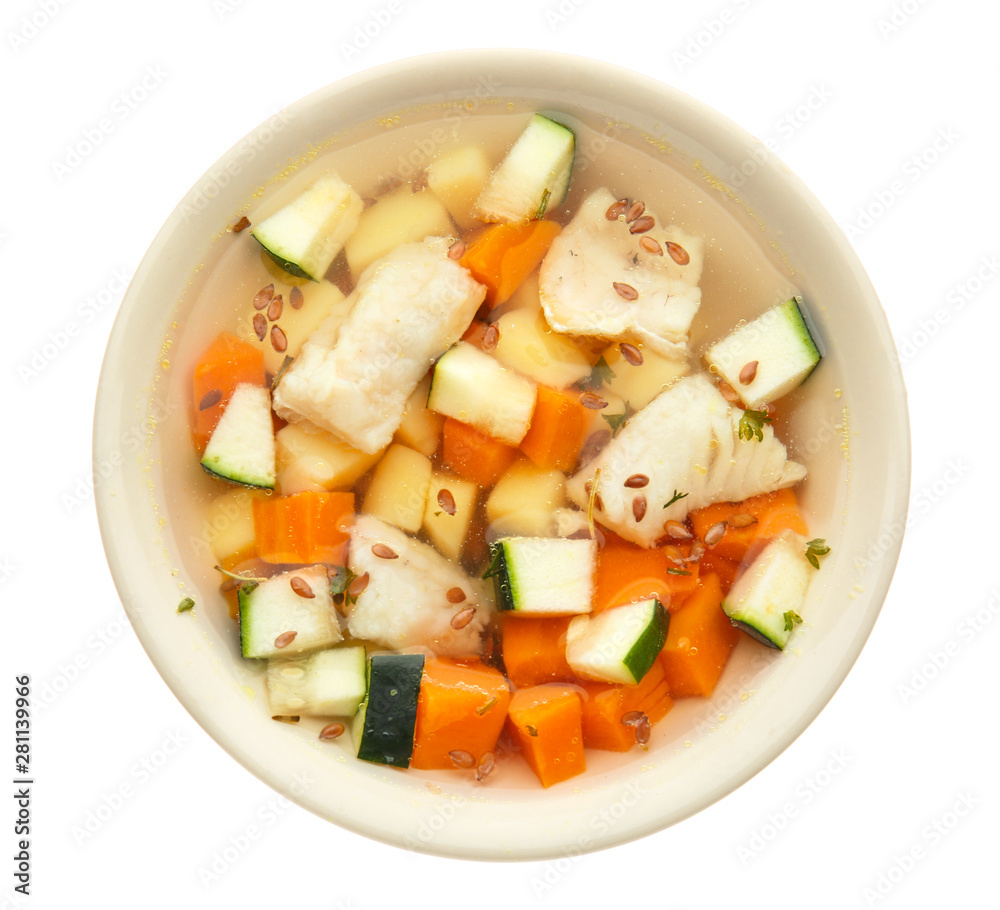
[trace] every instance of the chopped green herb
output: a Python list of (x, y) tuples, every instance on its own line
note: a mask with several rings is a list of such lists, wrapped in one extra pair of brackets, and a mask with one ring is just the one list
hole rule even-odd
[(195, 601), (189, 597), (184, 597), (180, 602), (177, 608), (177, 613), (182, 613), (187, 612), (193, 609), (195, 605)]
[(609, 382), (614, 379), (616, 375), (602, 354), (592, 369), (591, 373), (586, 383), (586, 387), (592, 389), (599, 389), (604, 383)]
[(802, 623), (802, 619), (794, 610), (788, 610), (783, 614), (784, 620), (784, 629), (787, 633), (793, 629), (794, 624)]
[(530, 724), (526, 724), (525, 729), (529, 736), (534, 737), (538, 737), (538, 731), (535, 726)]
[(281, 379), (293, 361), (294, 358), (286, 354), (277, 372), (274, 376), (271, 383), (271, 390), (274, 391), (277, 387)]
[(551, 196), (551, 191), (546, 188), (543, 192), (541, 200), (535, 215), (535, 219), (539, 219), (543, 218), (547, 208), (549, 200)]
[(831, 549), (826, 543), (825, 539), (817, 538), (807, 542), (806, 547), (806, 558), (815, 569), (820, 569), (819, 557), (823, 557), (830, 553)]
[(665, 509), (669, 507), (679, 500), (684, 498), (688, 496), (688, 493), (680, 493), (675, 489), (671, 498), (663, 507)]
[(621, 414), (602, 414), (602, 416), (610, 426), (612, 431), (612, 436), (615, 436), (625, 422), (634, 412), (629, 402), (625, 401), (625, 411)]
[(482, 577), (483, 579), (487, 579), (495, 577), (500, 574), (503, 548), (497, 545), (492, 546), (491, 560), (487, 568)]
[(672, 567), (667, 568), (667, 574), (673, 575), (684, 576), (690, 576), (691, 572), (683, 569)]
[(767, 411), (763, 410), (758, 411), (748, 409), (744, 413), (739, 422), (739, 438), (749, 441), (755, 438), (759, 441), (763, 441), (763, 428), (765, 424), (770, 424), (772, 420)]
[(230, 572), (217, 564), (214, 568), (226, 577), (235, 580), (242, 589), (247, 592), (251, 591), (260, 583), (267, 580), (266, 578), (247, 574), (236, 573)]
[(350, 595), (349, 590), (350, 586), (357, 576), (352, 570), (345, 566), (337, 566), (330, 580), (330, 589), (335, 601), (339, 602), (340, 597), (349, 606), (354, 604), (357, 600), (357, 595)]
[(476, 709), (476, 713), (481, 716), (483, 715), (498, 702), (496, 696), (491, 697), (489, 701)]

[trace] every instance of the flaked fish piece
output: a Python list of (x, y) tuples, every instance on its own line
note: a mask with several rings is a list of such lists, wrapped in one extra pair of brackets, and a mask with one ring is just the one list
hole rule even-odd
[[(352, 636), (395, 649), (423, 646), (437, 654), (454, 657), (480, 655), (483, 649), (483, 632), (493, 611), (493, 599), (489, 588), (479, 579), (470, 578), (458, 564), (441, 555), (431, 546), (372, 516), (358, 515), (351, 533), (348, 567), (358, 577), (367, 575), (367, 581), (353, 604), (348, 604), (348, 628)], [(466, 610), (475, 610), (470, 619)], [(464, 596), (458, 601), (458, 591)], [(461, 612), (461, 620), (454, 621)]]
[(605, 338), (639, 340), (667, 356), (678, 354), (678, 348), (686, 345), (689, 328), (701, 302), (700, 280), (704, 253), (704, 242), (676, 226), (663, 227), (655, 214), (646, 209), (641, 217), (629, 223), (625, 217), (609, 219), (608, 214), (616, 201), (610, 190), (603, 188), (594, 191), (583, 203), (575, 217), (553, 242), (540, 268), (540, 296), (547, 321), (557, 332)]
[(430, 236), (421, 242), (403, 244), (365, 269), (350, 297), (350, 311), (346, 319), (332, 315), (312, 333), (274, 391), (275, 412), (288, 421), (306, 420), (365, 453), (375, 453), (388, 444), (401, 421), (406, 401), (436, 359), (461, 337), (485, 297), (485, 288), (447, 254), (451, 239)]
[[(668, 520), (683, 521), (689, 512), (719, 501), (739, 502), (750, 497), (794, 485), (806, 477), (806, 467), (788, 458), (787, 450), (768, 424), (762, 427), (762, 440), (740, 438), (739, 424), (744, 411), (726, 401), (715, 384), (701, 372), (681, 379), (629, 419), (601, 453), (567, 481), (567, 496), (582, 509), (588, 509), (595, 486), (593, 519), (634, 543), (649, 547), (665, 536), (664, 525)], [(625, 482), (637, 474), (649, 479), (640, 490)]]

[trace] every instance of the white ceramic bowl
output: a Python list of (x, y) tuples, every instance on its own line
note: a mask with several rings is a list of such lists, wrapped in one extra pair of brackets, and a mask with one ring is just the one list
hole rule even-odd
[[(274, 789), (331, 822), (382, 841), (443, 855), (489, 859), (544, 858), (593, 850), (636, 838), (678, 822), (734, 790), (771, 761), (814, 719), (849, 672), (875, 622), (897, 561), (909, 488), (909, 435), (904, 386), (883, 312), (863, 269), (835, 223), (805, 188), (763, 145), (715, 112), (665, 85), (593, 60), (528, 51), (479, 50), (415, 58), (366, 72), (316, 92), (262, 125), (215, 163), (170, 216), (137, 271), (115, 323), (100, 380), (94, 446), (100, 526), (113, 576), (137, 634), (161, 675), (190, 713), (231, 755)], [(711, 699), (679, 700), (644, 754), (588, 753), (588, 773), (544, 792), (512, 762), (481, 787), (462, 774), (402, 772), (354, 760), (347, 744), (319, 743), (312, 731), (271, 721), (259, 669), (240, 659), (233, 627), (216, 609), (178, 616), (174, 608), (186, 592), (202, 605), (218, 594), (210, 559), (191, 551), (192, 521), (175, 465), (190, 458), (187, 400), (171, 390), (170, 377), (191, 364), (180, 341), (200, 262), (255, 191), (330, 135), (398, 115), (404, 123), (430, 108), (474, 112), (486, 84), (495, 97), (568, 113), (598, 127), (616, 121), (619, 141), (635, 143), (718, 189), (718, 197), (763, 245), (779, 251), (808, 303), (826, 356), (804, 387), (797, 446), (807, 454), (813, 478), (803, 502), (812, 528), (834, 547), (814, 582), (792, 650), (778, 655), (752, 643), (739, 647)]]

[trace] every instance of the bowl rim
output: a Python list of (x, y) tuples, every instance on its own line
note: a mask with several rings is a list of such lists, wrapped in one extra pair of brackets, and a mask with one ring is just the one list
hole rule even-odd
[[(237, 724), (241, 714), (238, 692), (227, 693), (217, 704), (209, 705), (190, 684), (191, 663), (165, 655), (157, 635), (159, 619), (148, 606), (149, 548), (135, 532), (133, 519), (142, 520), (138, 505), (121, 516), (130, 495), (125, 469), (107, 481), (95, 484), (95, 501), (100, 531), (112, 576), (135, 632), (160, 675), (184, 707), (206, 732), (255, 776), (291, 800), (342, 827), (383, 842), (441, 856), (475, 859), (538, 860), (609, 847), (639, 838), (689, 817), (750, 780), (790, 745), (818, 715), (842, 683), (866, 643), (886, 597), (902, 546), (902, 533), (894, 537), (883, 554), (865, 596), (869, 605), (847, 649), (804, 710), (746, 764), (667, 817), (654, 811), (633, 812), (625, 822), (580, 843), (579, 825), (553, 841), (551, 828), (499, 850), (474, 838), (474, 828), (460, 811), (449, 818), (444, 834), (423, 842), (387, 829), (380, 821), (383, 815), (401, 812), (398, 789), (367, 785), (378, 777), (368, 769), (343, 771), (342, 781), (362, 786), (363, 804), (353, 797), (335, 801), (323, 786), (297, 790), (312, 764), (304, 757), (305, 773), (292, 762), (287, 774), (275, 772), (272, 759), (264, 759), (246, 743), (246, 730)], [(749, 149), (761, 143), (715, 109), (665, 83), (614, 64), (577, 55), (525, 49), (487, 48), (417, 55), (363, 70), (314, 91), (282, 110), (294, 116), (326, 106), (347, 93), (398, 84), (399, 108), (404, 108), (411, 83), (433, 73), (436, 80), (486, 66), (556, 74), (553, 78), (569, 81), (583, 71), (590, 82), (639, 89), (665, 99), (664, 107), (682, 107), (691, 119), (725, 132)], [(134, 275), (113, 326), (99, 380), (94, 417), (93, 464), (122, 437), (122, 415), (129, 410), (126, 363), (128, 337), (137, 330), (137, 303), (184, 219), (182, 213), (203, 183), (197, 182), (161, 227)], [(823, 230), (867, 304), (875, 339), (893, 356), (895, 344), (876, 294), (850, 242), (816, 198), (773, 152), (760, 167), (795, 194), (795, 200)], [(885, 486), (882, 514), (904, 527), (909, 497), (911, 452), (906, 397), (898, 357), (890, 357), (886, 394), (899, 405), (884, 417), (894, 429), (898, 447), (891, 454), (893, 469)], [(517, 801), (485, 801), (496, 814), (497, 831), (517, 831)], [(444, 803), (413, 786), (409, 794), (420, 807), (411, 818), (426, 822)], [(205, 173), (218, 173), (264, 126), (263, 122), (224, 153)], [(548, 790), (545, 798), (556, 814), (566, 806), (571, 810), (579, 795), (575, 790), (557, 795)], [(614, 782), (593, 789), (621, 800), (627, 791)]]

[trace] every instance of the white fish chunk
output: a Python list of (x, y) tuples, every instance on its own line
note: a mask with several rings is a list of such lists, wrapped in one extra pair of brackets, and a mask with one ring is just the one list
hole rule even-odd
[[(699, 373), (682, 378), (631, 417), (598, 456), (567, 481), (567, 495), (584, 510), (588, 507), (593, 483), (598, 487), (593, 519), (631, 541), (649, 548), (664, 536), (664, 523), (669, 520), (683, 521), (689, 512), (719, 501), (739, 502), (751, 496), (791, 486), (806, 478), (806, 467), (788, 459), (787, 451), (768, 424), (763, 427), (763, 440), (746, 440), (739, 437), (739, 423), (744, 411), (729, 404), (706, 374)], [(625, 480), (636, 474), (644, 474), (650, 481), (642, 488), (626, 487)], [(676, 494), (686, 494), (666, 508)]]
[(349, 298), (350, 310), (347, 319), (331, 315), (308, 338), (297, 357), (281, 379), (274, 394), (275, 412), (288, 421), (306, 420), (365, 453), (373, 454), (388, 444), (401, 421), (406, 401), (436, 359), (461, 337), (485, 297), (485, 288), (447, 254), (451, 240), (430, 236), (421, 242), (403, 244), (365, 269)]
[[(553, 242), (540, 268), (540, 296), (547, 322), (558, 332), (612, 339), (637, 339), (669, 357), (686, 345), (689, 329), (701, 302), (700, 280), (704, 253), (704, 242), (675, 226), (662, 227), (654, 212), (645, 212), (656, 224), (646, 232), (633, 235), (624, 219), (609, 221), (605, 212), (616, 201), (610, 190), (603, 188), (594, 191), (583, 203), (575, 217)], [(689, 260), (681, 265), (667, 252), (668, 240), (681, 247)], [(651, 253), (639, 244), (643, 236), (657, 242), (663, 254)], [(634, 300), (626, 287), (624, 296), (615, 289), (616, 282), (634, 290)]]
[[(358, 515), (351, 533), (348, 566), (358, 576), (368, 574), (367, 585), (354, 604), (348, 606), (348, 629), (353, 637), (375, 642), (391, 649), (423, 646), (440, 655), (457, 657), (479, 655), (483, 652), (483, 633), (493, 611), (493, 598), (490, 590), (481, 580), (470, 578), (458, 564), (447, 559), (429, 545), (372, 516)], [(474, 607), (475, 614), (464, 628), (456, 629), (450, 624), (456, 613)], [(448, 592), (454, 588), (462, 589), (466, 597), (456, 605), (449, 599)], [(391, 552), (395, 558), (379, 556)]]

